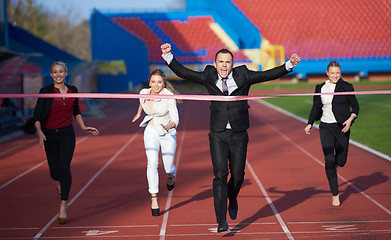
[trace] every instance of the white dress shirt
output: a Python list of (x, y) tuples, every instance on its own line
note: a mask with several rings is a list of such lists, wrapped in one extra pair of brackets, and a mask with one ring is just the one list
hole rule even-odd
[[(322, 113), (321, 122), (328, 123), (335, 123), (337, 122), (334, 115), (332, 111), (332, 103), (334, 95), (328, 94), (324, 95), (321, 95), (322, 109)], [(321, 93), (334, 93), (336, 85), (336, 84), (331, 83), (329, 82), (331, 81), (327, 80), (321, 89)]]
[[(227, 77), (227, 81), (226, 81), (228, 89), (228, 95), (230, 95), (233, 91), (237, 89), (238, 87), (232, 75), (232, 70), (231, 72)], [(162, 54), (162, 58), (166, 61), (167, 64), (170, 64), (172, 62), (173, 58), (173, 54), (170, 52), (166, 54)], [(222, 86), (222, 80), (221, 76), (218, 75), (218, 79), (216, 81), (216, 85), (223, 93)], [(287, 71), (290, 71), (293, 67), (293, 66), (289, 59), (285, 64), (285, 67)], [(227, 129), (231, 129), (230, 123), (228, 122), (226, 127)]]
[[(167, 133), (167, 131), (160, 124), (166, 125), (170, 122), (174, 122), (177, 128), (179, 121), (179, 116), (175, 99), (155, 99), (153, 106), (153, 111), (151, 112), (149, 108), (144, 105), (146, 98), (140, 98), (140, 103), (145, 113), (147, 114), (142, 121), (139, 126), (143, 127), (147, 126), (149, 121), (153, 119), (153, 126), (159, 135), (163, 135)], [(170, 95), (175, 95), (164, 87), (159, 94)], [(140, 91), (140, 94), (150, 94), (151, 88), (145, 88)], [(176, 129), (170, 129), (170, 131), (176, 131)], [(174, 133), (169, 132), (173, 135)]]

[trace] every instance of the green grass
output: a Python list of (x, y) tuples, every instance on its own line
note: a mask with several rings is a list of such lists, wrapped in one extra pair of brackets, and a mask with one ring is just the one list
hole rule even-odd
[[(360, 113), (358, 118), (352, 127), (351, 135), (351, 139), (368, 146), (389, 156), (391, 156), (391, 95), (388, 94), (384, 95), (357, 95), (360, 107)], [(295, 96), (290, 97), (281, 97), (264, 99), (266, 101), (290, 112), (305, 119), (307, 119), (312, 106), (312, 96), (305, 96), (301, 97)], [(286, 89), (288, 90), (283, 92), (290, 92), (289, 89), (305, 88), (312, 89), (305, 92), (313, 92), (315, 88), (316, 83), (312, 83), (300, 82), (295, 84), (286, 82), (279, 84), (275, 81), (272, 82), (253, 85), (251, 89)], [(353, 82), (354, 87), (368, 85), (374, 86), (379, 85), (378, 87), (370, 90), (379, 90), (384, 89), (380, 85), (391, 84), (391, 81), (372, 82), (365, 80), (358, 82)], [(204, 87), (200, 85), (187, 82), (178, 86), (182, 91), (190, 90), (191, 91), (201, 91), (206, 92)]]
[[(358, 117), (352, 127), (351, 132), (351, 139), (368, 146), (385, 154), (391, 157), (391, 95), (388, 94), (384, 95), (356, 95), (360, 106), (360, 112)], [(307, 119), (312, 106), (312, 96), (306, 96), (302, 97), (283, 97), (266, 99), (266, 101), (305, 119)]]
[[(270, 81), (272, 82), (260, 83), (252, 86), (251, 89), (277, 89), (275, 88), (284, 89), (307, 88), (309, 88), (314, 89), (317, 83), (298, 82), (298, 83), (283, 82), (279, 83), (276, 81)], [(377, 85), (391, 84), (391, 79), (390, 81), (386, 81), (372, 82), (366, 80), (362, 80), (362, 81), (352, 83), (354, 86)]]

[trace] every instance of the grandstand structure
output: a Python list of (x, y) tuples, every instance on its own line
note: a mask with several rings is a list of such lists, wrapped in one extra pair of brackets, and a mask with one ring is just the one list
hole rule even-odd
[[(34, 36), (27, 31), (23, 29), (8, 23), (7, 14), (7, 1), (0, 0), (0, 36), (0, 94), (37, 93), (42, 86), (52, 82), (49, 72), (49, 68), (54, 61), (62, 61), (67, 63), (69, 70), (83, 61), (82, 60)], [(34, 98), (17, 98), (15, 99), (0, 99), (1, 106), (0, 111), (0, 141), (9, 135), (19, 134), (26, 121), (32, 114), (36, 99)]]
[[(177, 59), (187, 66), (196, 70), (202, 70), (206, 64), (213, 64), (215, 52), (222, 48), (228, 48), (233, 52), (236, 65), (245, 64), (254, 69), (267, 69), (286, 61), (293, 52), (298, 53), (303, 61), (289, 74), (305, 80), (310, 75), (324, 74), (328, 62), (335, 59), (341, 63), (343, 72), (354, 74), (358, 77), (370, 77), (371, 73), (391, 73), (391, 16), (391, 3), (387, 0), (374, 0), (370, 2), (363, 0), (324, 1), (296, 0), (287, 1), (283, 0), (272, 1), (260, 0), (200, 0), (194, 1), (186, 0), (186, 9), (182, 11), (159, 13), (139, 13), (135, 12), (107, 13), (96, 11), (92, 14), (92, 46), (110, 46), (116, 37), (125, 33), (130, 38), (147, 49), (146, 53), (132, 51), (132, 58), (144, 58), (140, 54), (145, 54), (150, 68), (162, 67), (170, 76), (170, 72), (161, 57), (160, 44), (167, 42), (171, 43), (172, 51)], [(109, 24), (111, 29), (107, 37), (94, 38), (94, 31), (106, 31), (94, 22), (97, 18), (103, 18)], [(97, 47), (93, 47), (93, 57), (115, 59), (115, 52), (97, 55), (94, 51), (102, 51)], [(123, 42), (121, 48), (124, 52), (131, 47), (129, 42)], [(145, 83), (147, 79), (139, 79), (139, 83)]]

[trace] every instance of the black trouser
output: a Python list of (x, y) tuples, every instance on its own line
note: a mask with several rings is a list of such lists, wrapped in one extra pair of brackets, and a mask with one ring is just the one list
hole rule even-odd
[(47, 160), (49, 166), (50, 174), (51, 178), (57, 181), (60, 181), (61, 187), (61, 200), (68, 200), (72, 179), (71, 171), (70, 170), (70, 166), (74, 151), (75, 147), (75, 133), (72, 125), (62, 128), (53, 130), (51, 129), (42, 129), (46, 137), (46, 141), (44, 141), (45, 149)]
[(337, 175), (336, 166), (342, 167), (346, 164), (348, 152), (349, 142), (350, 130), (344, 134), (342, 131), (342, 126), (336, 123), (332, 123), (330, 124), (321, 122), (319, 127), (321, 144), (325, 158), (325, 169), (332, 195), (335, 196), (339, 194), (338, 185), (338, 179)]
[[(213, 181), (213, 192), (215, 212), (217, 222), (220, 223), (226, 221), (227, 203), (227, 198), (231, 199), (235, 199), (239, 192), (244, 179), (244, 174), (247, 150), (247, 145), (249, 140), (247, 131), (236, 132), (228, 129), (221, 132), (209, 132), (210, 150), (214, 175), (215, 177)], [(230, 171), (231, 176), (227, 184), (227, 178)]]

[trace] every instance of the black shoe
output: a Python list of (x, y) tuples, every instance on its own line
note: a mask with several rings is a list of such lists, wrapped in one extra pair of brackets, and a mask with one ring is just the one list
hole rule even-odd
[(230, 218), (234, 220), (235, 219), (237, 218), (238, 208), (237, 198), (233, 198), (235, 199), (229, 200), (229, 205), (228, 210)]
[(175, 182), (171, 185), (167, 184), (167, 187), (168, 191), (172, 191), (174, 189), (175, 183)]
[(159, 216), (160, 210), (159, 208), (155, 209), (151, 208), (152, 216)]
[(175, 175), (174, 177), (168, 178), (168, 180), (172, 180), (173, 179), (174, 181), (170, 186), (167, 182), (167, 187), (168, 191), (172, 191), (174, 189), (175, 183)]
[(224, 223), (219, 223), (218, 225), (217, 232), (221, 232), (229, 230), (228, 229), (228, 225), (226, 221), (222, 222)]
[[(151, 207), (152, 216), (159, 216), (160, 209), (159, 208), (159, 207), (154, 209), (154, 208)], [(156, 194), (155, 196), (151, 196), (151, 199), (157, 199), (157, 198)]]

